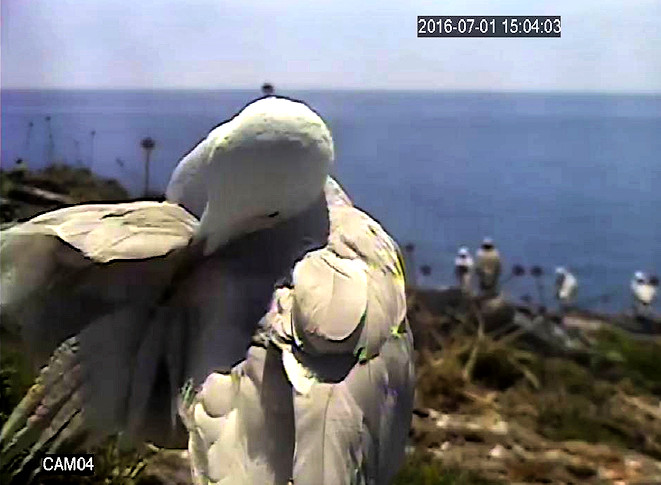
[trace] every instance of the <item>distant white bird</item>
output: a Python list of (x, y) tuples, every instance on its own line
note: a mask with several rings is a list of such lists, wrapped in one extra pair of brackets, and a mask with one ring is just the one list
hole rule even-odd
[(578, 288), (578, 283), (576, 277), (564, 267), (557, 267), (556, 272), (555, 293), (556, 299), (560, 302), (561, 306), (566, 307), (572, 303), (576, 296)]
[(481, 294), (485, 296), (494, 296), (498, 294), (498, 286), (501, 269), (501, 260), (500, 255), (491, 238), (486, 237), (476, 254), (475, 272), (478, 279)]
[(466, 247), (461, 247), (458, 252), (455, 258), (455, 274), (459, 287), (466, 291), (470, 291), (470, 286), (474, 263), (469, 251)]
[(631, 283), (631, 289), (634, 300), (634, 308), (637, 314), (642, 314), (648, 312), (657, 295), (657, 285), (655, 285), (645, 273), (639, 271), (634, 274), (634, 277)]
[[(196, 483), (311, 484), (388, 483), (402, 462), (412, 413), (414, 385), (412, 336), (406, 318), (403, 263), (395, 243), (375, 221), (354, 207), (339, 186), (327, 176), (335, 153), (330, 132), (321, 118), (303, 103), (270, 96), (250, 104), (233, 118), (212, 131), (177, 167), (167, 192), (169, 201), (79, 205), (46, 213), (3, 232), (0, 247), (2, 262), (1, 323), (20, 325), (27, 345), (41, 361), (53, 353), (37, 382), (4, 425), (0, 437), (2, 471), (16, 475), (37, 469), (30, 463), (44, 451), (55, 452), (72, 437), (85, 448), (116, 432), (134, 441), (148, 440), (164, 446), (180, 446), (188, 439)], [(179, 391), (184, 382), (191, 383), (181, 403)], [(177, 410), (187, 425), (177, 427)], [(192, 391), (204, 381), (200, 394)]]

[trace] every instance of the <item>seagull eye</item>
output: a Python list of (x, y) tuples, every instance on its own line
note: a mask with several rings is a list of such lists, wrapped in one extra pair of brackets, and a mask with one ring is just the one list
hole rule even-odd
[(267, 215), (268, 218), (274, 218), (278, 216), (280, 214), (279, 211), (274, 211), (276, 212), (273, 212)]

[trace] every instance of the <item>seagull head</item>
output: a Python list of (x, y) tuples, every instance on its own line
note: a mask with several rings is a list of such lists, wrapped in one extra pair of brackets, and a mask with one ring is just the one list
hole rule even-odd
[(561, 275), (567, 274), (566, 273), (567, 271), (565, 267), (559, 266), (561, 267), (556, 267), (556, 274)]
[(646, 282), (646, 278), (644, 273), (640, 271), (637, 271), (634, 275), (634, 279), (636, 283), (640, 284), (644, 284)]
[(468, 248), (464, 247), (460, 247), (458, 251), (458, 256), (462, 258), (465, 258), (469, 256), (470, 255), (469, 252)]
[(485, 237), (483, 240), (482, 244), (482, 248), (487, 250), (495, 248), (494, 247), (494, 243), (492, 238), (490, 237)]
[[(205, 239), (205, 255), (243, 235), (270, 227), (299, 214), (314, 204), (321, 197), (324, 185), (334, 158), (333, 142), (329, 129), (319, 115), (302, 102), (270, 95), (252, 102), (232, 118), (214, 129), (178, 166), (168, 189), (170, 194), (187, 185), (198, 185), (205, 193), (205, 206), (197, 236)], [(174, 200), (186, 206), (186, 201)]]

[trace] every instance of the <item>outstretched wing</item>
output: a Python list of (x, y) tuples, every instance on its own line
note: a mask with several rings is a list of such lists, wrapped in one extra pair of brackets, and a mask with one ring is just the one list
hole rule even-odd
[(102, 430), (100, 437), (119, 431), (129, 414), (126, 406), (130, 399), (136, 399), (138, 385), (133, 385), (146, 373), (154, 373), (158, 363), (156, 356), (162, 349), (163, 331), (152, 321), (162, 319), (161, 314), (152, 315), (154, 305), (168, 286), (187, 255), (186, 247), (197, 225), (197, 220), (180, 207), (169, 203), (137, 202), (122, 204), (98, 204), (77, 206), (47, 213), (3, 232), (0, 250), (2, 295), (0, 310), (4, 329), (19, 335), (19, 340), (36, 365), (42, 365), (51, 356), (31, 390), (4, 425), (0, 439), (3, 470), (10, 469), (15, 476), (39, 451), (56, 450), (67, 439), (80, 438), (91, 429)]
[[(63, 436), (88, 433), (85, 444), (119, 430), (133, 440), (148, 439), (164, 446), (180, 446), (183, 429), (177, 427), (174, 395), (187, 376), (199, 382), (215, 369), (229, 369), (243, 359), (259, 321), (268, 305), (275, 282), (289, 269), (308, 243), (318, 247), (327, 239), (328, 217), (325, 201), (321, 197), (318, 202), (298, 216), (269, 230), (248, 235), (206, 258), (201, 255), (201, 246), (194, 244), (148, 260), (114, 260), (107, 263), (95, 263), (64, 243), (59, 244), (70, 250), (64, 254), (80, 263), (80, 272), (50, 286), (61, 293), (41, 293), (54, 312), (37, 311), (31, 320), (23, 320), (44, 333), (56, 332), (53, 342), (73, 336), (75, 344), (72, 359), (81, 369), (74, 382), (66, 385), (58, 377), (59, 357), (52, 361), (44, 372), (53, 376), (44, 393), (32, 396), (11, 416), (12, 432), (3, 433), (2, 453), (7, 456), (27, 450), (30, 459)], [(78, 305), (75, 325), (69, 324), (65, 333), (56, 327), (63, 319), (66, 326), (66, 305)], [(59, 420), (56, 413), (65, 406), (79, 411), (75, 420)], [(43, 288), (45, 279), (37, 279), (25, 296), (27, 301)], [(45, 425), (23, 433), (36, 420)], [(51, 254), (43, 257), (47, 263), (56, 257)], [(260, 251), (266, 244), (273, 252)], [(98, 298), (87, 304), (84, 298)], [(71, 399), (72, 408), (65, 404)]]
[(198, 224), (197, 220), (179, 205), (154, 202), (135, 202), (131, 203), (79, 205), (46, 213), (2, 232), (0, 246), (1, 276), (0, 310), (3, 328), (11, 332), (19, 332), (40, 365), (61, 342), (79, 332), (84, 326), (109, 312), (128, 304), (134, 305), (152, 301), (169, 281), (177, 265), (163, 257), (188, 244)]

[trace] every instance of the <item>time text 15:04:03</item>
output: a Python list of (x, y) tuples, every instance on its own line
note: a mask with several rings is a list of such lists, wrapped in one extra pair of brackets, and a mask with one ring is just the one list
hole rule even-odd
[(561, 37), (561, 16), (417, 16), (417, 37)]

